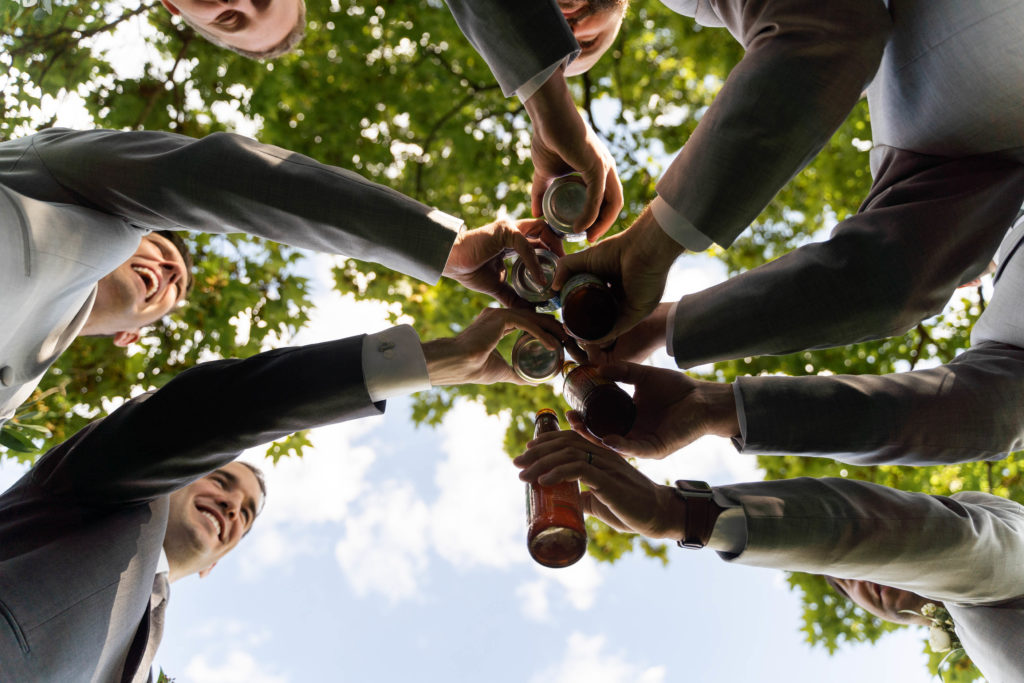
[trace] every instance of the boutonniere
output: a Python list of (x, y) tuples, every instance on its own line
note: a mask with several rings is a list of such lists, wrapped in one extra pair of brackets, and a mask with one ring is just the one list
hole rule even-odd
[(942, 668), (947, 664), (952, 664), (962, 658), (965, 654), (961, 641), (955, 631), (954, 623), (950, 614), (945, 608), (932, 603), (926, 603), (921, 607), (920, 612), (909, 610), (901, 610), (902, 613), (923, 617), (930, 622), (928, 640), (930, 649), (935, 653), (947, 653), (938, 665), (937, 674), (942, 681)]

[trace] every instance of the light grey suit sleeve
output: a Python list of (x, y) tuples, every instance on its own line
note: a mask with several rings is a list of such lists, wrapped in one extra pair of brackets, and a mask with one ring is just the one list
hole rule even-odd
[(742, 407), (741, 436), (733, 441), (741, 452), (829, 457), (856, 465), (896, 464), (918, 466), (1001, 459), (1009, 452), (1024, 449), (1024, 348), (988, 342), (975, 346), (948, 364), (926, 370), (880, 376), (856, 375), (800, 377), (744, 377), (735, 381)]
[(127, 221), (148, 229), (187, 229), (215, 233), (245, 232), (290, 245), (371, 261), (430, 283), (438, 281), (462, 221), (348, 171), (320, 163), (308, 157), (233, 134), (216, 133), (200, 139), (159, 132), (76, 131), (53, 129), (0, 145), (0, 170), (7, 185), (28, 196), (45, 201), (78, 204), (123, 217)]
[(749, 377), (736, 380), (737, 407), (741, 417), (741, 437), (734, 440), (741, 451), (765, 454), (823, 455), (859, 465), (891, 464), (926, 465), (1000, 459), (1008, 452), (1024, 449), (1024, 310), (1020, 305), (1024, 287), (1024, 219), (1003, 239), (993, 297), (972, 331), (972, 348), (946, 365), (925, 370), (881, 376)]
[(462, 32), (488, 65), (506, 96), (512, 96), (518, 88), (544, 69), (566, 57), (579, 53), (579, 47), (555, 1), (550, 0), (445, 0)]
[[(816, 155), (847, 116), (878, 67), (893, 23), (880, 0), (844, 0), (823, 5), (812, 0), (784, 0), (766, 3), (748, 0), (713, 0), (709, 3), (723, 23), (747, 51), (743, 59), (734, 67), (718, 95), (657, 186), (657, 194), (700, 231), (719, 245), (728, 246), (757, 216), (780, 188)], [(696, 3), (665, 2), (684, 10)]]
[(960, 605), (980, 605), (1024, 596), (1024, 509), (1016, 502), (978, 492), (964, 492), (948, 497), (906, 492), (866, 482), (832, 478), (820, 479), (800, 478), (715, 487), (717, 499), (742, 507), (747, 519), (747, 546), (740, 554), (722, 556), (733, 563), (867, 580), (907, 590), (926, 597)]
[(860, 212), (839, 224), (828, 241), (810, 244), (716, 286), (681, 299), (674, 320), (672, 347), (677, 364), (684, 368), (721, 360), (829, 347), (900, 334), (928, 316), (939, 313), (955, 287), (977, 276), (987, 266), (1024, 200), (1024, 165), (1001, 158), (982, 156), (953, 159), (888, 149), (873, 187)]

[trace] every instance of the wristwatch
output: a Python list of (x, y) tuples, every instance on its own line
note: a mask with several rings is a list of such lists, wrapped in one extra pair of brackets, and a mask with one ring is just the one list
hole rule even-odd
[(686, 517), (684, 537), (676, 542), (681, 548), (699, 549), (704, 547), (709, 540), (718, 516), (713, 508), (719, 507), (714, 503), (712, 488), (705, 481), (687, 480), (676, 480), (674, 491), (684, 500)]

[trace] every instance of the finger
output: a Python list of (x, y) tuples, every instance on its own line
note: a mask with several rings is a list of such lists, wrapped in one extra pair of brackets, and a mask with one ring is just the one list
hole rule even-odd
[(573, 231), (578, 233), (587, 230), (597, 219), (604, 200), (606, 181), (606, 169), (602, 163), (597, 168), (581, 172), (582, 177), (587, 189), (586, 198), (582, 212), (577, 218), (573, 226)]
[(627, 362), (614, 362), (607, 364), (598, 366), (597, 371), (600, 376), (613, 381), (635, 385), (642, 381), (646, 376), (649, 370), (647, 366), (639, 364)]
[(560, 291), (565, 282), (574, 274), (578, 272), (587, 272), (589, 260), (589, 251), (585, 250), (577, 253), (571, 254), (559, 259), (558, 263), (552, 283), (552, 288), (556, 291)]
[(597, 219), (587, 232), (589, 243), (595, 243), (610, 229), (619, 215), (624, 203), (621, 183), (613, 166), (610, 170), (606, 182), (604, 196)]
[(503, 311), (505, 322), (505, 326), (502, 337), (516, 329), (524, 330), (540, 340), (547, 349), (553, 350), (561, 346), (564, 333), (561, 324), (551, 316), (521, 309)]
[(566, 417), (573, 431), (592, 444), (602, 448), (606, 447), (605, 443), (600, 439), (591, 433), (590, 433), (583, 421), (582, 417), (577, 411), (570, 411), (566, 413)]
[(598, 519), (612, 527), (620, 531), (627, 532), (633, 532), (634, 530), (626, 524), (605, 504), (597, 497), (593, 491), (588, 490), (581, 492), (582, 508), (584, 513)]
[(501, 231), (501, 239), (503, 246), (511, 248), (517, 253), (536, 282), (545, 282), (546, 278), (536, 254), (535, 247), (523, 233), (509, 225), (503, 225)]
[[(531, 212), (534, 217), (541, 217), (543, 214), (543, 197), (548, 186), (554, 178), (550, 175), (537, 170), (539, 165), (536, 158), (533, 159), (535, 169), (532, 180), (531, 191)], [(536, 152), (533, 156), (536, 157)]]

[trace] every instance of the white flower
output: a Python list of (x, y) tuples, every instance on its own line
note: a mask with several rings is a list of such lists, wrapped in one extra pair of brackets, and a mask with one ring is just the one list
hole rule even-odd
[(928, 618), (932, 617), (935, 613), (937, 609), (935, 603), (926, 603), (921, 607), (920, 614), (925, 617)]
[(929, 644), (932, 651), (936, 653), (945, 652), (951, 649), (952, 645), (952, 641), (950, 633), (941, 627), (936, 625), (931, 625), (929, 633)]
[(31, 7), (36, 5), (38, 0), (20, 0), (21, 5), (26, 8)]

